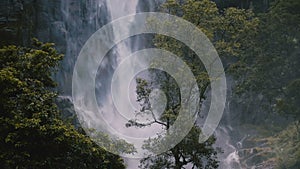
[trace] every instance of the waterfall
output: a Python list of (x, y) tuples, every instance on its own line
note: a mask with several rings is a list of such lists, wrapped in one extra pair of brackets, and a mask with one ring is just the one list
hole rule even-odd
[[(99, 102), (102, 106), (103, 113), (104, 113), (110, 126), (116, 130), (120, 133), (126, 136), (138, 138), (143, 138), (149, 137), (156, 134), (156, 132), (161, 129), (153, 127), (153, 126), (140, 129), (138, 128), (125, 128), (124, 124), (128, 122), (128, 120), (134, 118), (133, 112), (130, 114), (125, 114), (120, 115), (121, 112), (116, 112), (116, 110), (112, 109), (113, 105), (110, 94), (107, 94), (104, 98), (102, 97), (106, 95), (101, 95), (101, 93), (97, 93), (97, 88), (96, 93), (99, 98)], [(128, 15), (132, 15), (138, 12), (149, 11), (154, 11), (157, 6), (156, 1), (143, 2), (136, 0), (127, 1), (113, 0), (108, 0), (107, 2), (108, 12), (111, 17), (111, 21), (115, 20), (121, 17)], [(114, 48), (109, 56), (116, 59), (116, 64), (114, 67), (120, 64), (124, 58), (137, 51), (145, 48), (149, 48), (150, 44), (145, 41), (145, 36), (136, 36), (123, 41)], [(135, 80), (131, 78), (132, 82), (132, 85), (129, 92), (129, 98), (122, 98), (120, 99), (130, 99), (134, 107), (138, 108), (138, 103), (136, 103)], [(124, 158), (126, 164), (128, 169), (134, 169), (138, 168), (140, 158)], [(118, 88), (113, 90), (118, 90), (118, 92), (128, 92), (127, 86), (122, 84), (117, 84)], [(129, 112), (128, 105), (122, 105), (122, 109), (125, 112)], [(110, 86), (104, 85), (109, 88), (104, 89), (99, 86), (100, 91), (111, 91)], [(120, 81), (128, 80), (130, 77), (123, 76)], [(105, 79), (101, 79), (101, 78), (96, 81), (103, 83), (104, 81), (110, 83)], [(131, 72), (133, 64), (132, 66), (127, 67), (126, 72)], [(143, 60), (138, 60), (139, 63), (143, 64)], [(130, 26), (126, 29), (130, 32)], [(148, 9), (143, 9), (146, 5)], [(141, 149), (141, 147), (136, 147), (137, 149)], [(102, 76), (103, 78), (107, 78), (106, 76)], [(111, 78), (112, 73), (109, 78)]]
[[(79, 53), (84, 44), (92, 34), (106, 24), (121, 17), (134, 14), (138, 12), (147, 11), (153, 11), (157, 6), (157, 1), (146, 2), (142, 2), (138, 0), (125, 1), (117, 0), (97, 0), (95, 1), (61, 1), (60, 9), (62, 16), (62, 21), (56, 22), (56, 29), (59, 28), (56, 34), (63, 33), (64, 36), (60, 36), (60, 40), (64, 39), (65, 43), (65, 57), (62, 63), (62, 68), (56, 77), (62, 94), (61, 99), (66, 98), (70, 101), (71, 92), (72, 72)], [(118, 113), (114, 107), (110, 91), (111, 91), (111, 80), (115, 70), (122, 61), (125, 58), (134, 52), (149, 47), (149, 44), (145, 43), (145, 38), (137, 36), (125, 40), (114, 46), (107, 54), (99, 66), (96, 79), (95, 90), (98, 106), (107, 123), (115, 130), (122, 135), (138, 138), (139, 137), (146, 137), (154, 135), (157, 131), (150, 127), (141, 129), (131, 128), (126, 128), (125, 125), (129, 119), (134, 118), (133, 113), (125, 115)], [(129, 92), (131, 101), (135, 106), (139, 105), (135, 102), (136, 98), (135, 85), (135, 80), (132, 78), (132, 85)], [(139, 163), (139, 159), (124, 158), (128, 168), (136, 169)], [(128, 92), (126, 86), (121, 84), (117, 84), (118, 88), (117, 87), (118, 92)], [(114, 29), (109, 34), (110, 38), (115, 38)], [(126, 112), (128, 105), (123, 105), (122, 110)], [(124, 76), (121, 80), (128, 80), (128, 77)], [(130, 65), (126, 71), (132, 71)], [(95, 113), (91, 111), (91, 116), (95, 116)], [(130, 32), (130, 25), (127, 29)]]
[[(58, 21), (54, 24), (56, 29), (63, 35), (60, 40), (64, 39), (65, 43), (65, 58), (62, 64), (62, 69), (56, 78), (59, 83), (61, 93), (68, 98), (71, 94), (72, 72), (78, 55), (83, 45), (91, 35), (104, 25), (112, 21), (121, 17), (139, 12), (148, 11), (155, 11), (157, 6), (164, 1), (151, 1), (147, 2), (136, 0), (125, 1), (117, 0), (77, 1), (61, 1), (60, 9), (62, 14), (62, 21)], [(152, 127), (140, 129), (132, 128), (125, 128), (125, 123), (129, 120), (118, 114), (114, 108), (110, 93), (110, 87), (111, 79), (115, 70), (125, 57), (138, 50), (149, 47), (144, 38), (137, 36), (125, 40), (113, 47), (106, 56), (97, 72), (96, 83), (96, 95), (98, 104), (108, 123), (119, 132), (125, 135), (133, 137), (141, 137), (151, 135), (156, 132)], [(216, 132), (217, 142), (215, 147), (221, 147), (224, 152), (219, 158), (221, 162), (220, 169), (235, 168), (240, 168), (238, 149), (235, 140), (231, 139), (232, 131), (230, 110), (230, 102), (228, 102), (227, 109), (224, 114), (223, 123), (221, 123)], [(124, 159), (128, 169), (136, 169), (139, 163), (139, 159), (125, 158)], [(130, 98), (133, 103), (136, 97), (134, 79), (130, 91)], [(122, 84), (118, 84), (118, 92), (128, 92)], [(114, 29), (109, 36), (114, 37)], [(130, 31), (130, 27), (127, 27), (128, 31)], [(127, 71), (131, 71), (129, 66)], [(123, 105), (125, 110), (127, 105)], [(211, 100), (207, 98), (208, 103)], [(129, 77), (121, 77), (126, 79)]]
[[(114, 20), (120, 17), (132, 14), (135, 14), (137, 9), (138, 9), (138, 0), (125, 1), (113, 0), (107, 0), (108, 10), (111, 16), (111, 20)], [(134, 50), (138, 49), (138, 45), (141, 45), (142, 43), (139, 39), (135, 39), (135, 41), (133, 40), (124, 42), (117, 46), (117, 47), (114, 52), (114, 54), (118, 57), (117, 59), (119, 63), (121, 62), (122, 58), (123, 56), (123, 58), (130, 55)], [(123, 129), (127, 119), (120, 119), (120, 117), (116, 116), (116, 113), (114, 117), (111, 114), (107, 114), (109, 115), (105, 117), (113, 117), (113, 118), (110, 119), (112, 120), (110, 124), (114, 126), (114, 128), (119, 128)], [(138, 168), (139, 163), (139, 159), (124, 158), (126, 165), (128, 169), (134, 169)], [(134, 131), (133, 132), (134, 128), (130, 129), (127, 129), (127, 133), (126, 131), (121, 131), (122, 133), (126, 132), (126, 134), (128, 134), (133, 136), (135, 136), (131, 134), (138, 133), (142, 134), (138, 131)], [(122, 92), (127, 92), (126, 86), (122, 86), (122, 84), (119, 84), (119, 91)], [(115, 122), (112, 122), (117, 118), (120, 124), (117, 124), (117, 127)], [(112, 110), (106, 110), (106, 112), (115, 112)], [(107, 108), (111, 108), (110, 105), (109, 107), (105, 107)], [(128, 28), (128, 31), (130, 31), (130, 28)], [(124, 77), (122, 78), (126, 78), (128, 77)], [(126, 110), (126, 106), (125, 104), (125, 108)], [(128, 130), (132, 130), (128, 132)], [(107, 97), (106, 100), (108, 99)]]

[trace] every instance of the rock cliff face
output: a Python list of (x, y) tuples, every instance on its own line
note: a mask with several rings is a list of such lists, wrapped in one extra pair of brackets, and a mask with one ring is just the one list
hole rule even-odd
[(6, 44), (17, 44), (23, 38), (21, 38), (24, 33), (25, 35), (25, 30), (21, 28), (25, 27), (25, 24), (23, 20), (24, 16), (24, 5), (27, 6), (25, 5), (31, 2), (27, 1), (23, 3), (19, 1), (4, 0), (0, 2), (0, 35), (1, 39), (0, 43), (1, 45)]
[(62, 88), (63, 94), (70, 95), (71, 91), (71, 80), (74, 63), (79, 52), (82, 46), (88, 38), (90, 36), (98, 29), (109, 21), (110, 16), (107, 10), (106, 0), (88, 0), (48, 1), (26, 0), (4, 0), (0, 2), (0, 45), (14, 44), (28, 46), (30, 43), (31, 38), (35, 37), (44, 42), (54, 42), (58, 51), (66, 55), (62, 63), (62, 68), (59, 72), (56, 78)]
[[(0, 2), (0, 25), (1, 45), (6, 44), (14, 44), (27, 45), (31, 37), (36, 37), (43, 41), (55, 42), (58, 47), (62, 50), (66, 45), (66, 37), (68, 33), (76, 33), (80, 28), (85, 31), (83, 28), (91, 28), (90, 24), (93, 24), (94, 29), (101, 26), (107, 22), (109, 16), (107, 13), (106, 5), (104, 0), (92, 1), (77, 0), (63, 1), (48, 1), (26, 0), (4, 0)], [(93, 14), (97, 11), (97, 16), (87, 16)], [(92, 19), (95, 23), (90, 23)]]

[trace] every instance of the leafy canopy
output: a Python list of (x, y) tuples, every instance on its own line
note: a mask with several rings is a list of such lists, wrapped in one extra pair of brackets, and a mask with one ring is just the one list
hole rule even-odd
[(34, 39), (32, 48), (13, 46), (5, 46), (0, 49), (0, 86), (1, 90), (0, 97), (0, 168), (92, 168), (125, 168), (121, 158), (111, 154), (100, 148), (94, 143), (79, 129), (77, 129), (72, 125), (62, 120), (60, 113), (54, 101), (58, 94), (54, 91), (55, 83), (52, 79), (53, 72), (58, 68), (59, 62), (64, 56), (58, 54), (51, 43), (42, 43)]

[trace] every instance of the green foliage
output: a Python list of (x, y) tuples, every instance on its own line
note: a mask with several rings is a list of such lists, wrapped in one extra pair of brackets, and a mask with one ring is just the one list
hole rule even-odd
[(265, 138), (264, 139), (265, 146), (260, 148), (255, 148), (260, 150), (260, 154), (264, 154), (267, 158), (264, 163), (266, 164), (271, 163), (272, 163), (274, 167), (272, 168), (280, 169), (284, 169), (288, 168), (291, 169), (295, 169), (299, 168), (300, 146), (300, 129), (299, 122), (295, 122), (290, 124), (286, 127), (286, 128), (274, 135), (269, 137)]
[[(244, 49), (246, 49), (254, 43), (253, 38), (257, 34), (259, 21), (258, 19), (251, 10), (247, 10), (234, 8), (227, 8), (221, 11), (219, 10), (214, 2), (207, 0), (188, 0), (179, 5), (178, 1), (176, 8), (178, 12), (173, 14), (180, 16), (190, 22), (197, 26), (212, 42), (216, 48), (218, 52), (221, 57), (240, 57), (243, 53)], [(162, 7), (164, 11), (169, 11), (173, 9), (175, 0), (167, 1)], [(172, 47), (173, 45), (159, 43), (160, 41), (165, 43), (165, 39), (160, 40), (161, 36), (158, 36), (156, 42), (157, 46), (164, 48), (167, 45)]]
[(277, 168), (284, 169), (286, 168), (295, 169), (299, 167), (300, 161), (299, 162), (300, 152), (300, 127), (299, 122), (296, 122), (296, 123), (289, 125), (286, 129), (282, 131), (274, 137), (270, 139), (269, 143), (272, 149), (275, 153), (276, 162), (277, 164)]
[[(186, 137), (182, 141), (169, 151), (155, 156), (150, 155), (147, 157), (141, 160), (140, 168), (147, 168), (154, 169), (169, 168), (180, 169), (188, 166), (191, 168), (204, 168), (209, 169), (218, 168), (217, 151), (212, 147), (215, 142), (215, 138), (211, 137), (204, 143), (200, 144), (198, 141), (200, 132), (201, 132), (200, 127), (194, 126)], [(155, 148), (157, 144), (161, 144), (161, 139), (160, 138), (156, 139), (149, 140), (144, 146), (144, 148), (150, 150), (154, 147)]]
[[(151, 118), (148, 123), (141, 123), (138, 118), (129, 121), (126, 126), (129, 127), (135, 126), (136, 127), (143, 127), (155, 124), (161, 125), (165, 131), (159, 134), (158, 137), (147, 140), (143, 146), (144, 149), (154, 153), (159, 151), (161, 144), (167, 143), (174, 138), (170, 138), (170, 135), (165, 136), (165, 132), (169, 132), (169, 129), (176, 119), (177, 118), (180, 107), (179, 99), (175, 97), (179, 95), (179, 90), (176, 89), (177, 87), (171, 79), (164, 73), (160, 72), (156, 72), (156, 77), (151, 82), (143, 79), (137, 79), (137, 99), (141, 105), (141, 110), (136, 114), (150, 114)], [(141, 160), (140, 168), (148, 168), (152, 169), (169, 168), (180, 169), (189, 166), (200, 168), (218, 168), (217, 151), (212, 147), (215, 142), (215, 137), (210, 137), (205, 143), (199, 143), (199, 135), (201, 131), (197, 125), (194, 125), (186, 137), (177, 145), (166, 152), (156, 155), (150, 155)], [(153, 111), (154, 108), (150, 99), (150, 93), (156, 88), (163, 90), (167, 98), (166, 108), (160, 117)], [(174, 131), (178, 133), (182, 131)]]
[(52, 78), (52, 74), (57, 68), (62, 57), (53, 47), (52, 43), (42, 43), (34, 39), (32, 48), (19, 47), (15, 46), (6, 46), (0, 49), (0, 86), (1, 90), (0, 103), (0, 168), (119, 168), (124, 168), (123, 161), (117, 156), (106, 152), (100, 148), (81, 132), (73, 126), (60, 119), (60, 114), (54, 101), (58, 94), (53, 89), (56, 85)]
[[(248, 93), (249, 95), (254, 93), (262, 95), (264, 98), (264, 103), (269, 112), (273, 112), (276, 111), (285, 114), (292, 114), (298, 118), (300, 114), (298, 107), (299, 103), (299, 96), (297, 90), (299, 90), (299, 83), (298, 83), (300, 74), (299, 67), (299, 55), (300, 51), (299, 46), (300, 33), (299, 35), (300, 17), (299, 9), (300, 7), (300, 2), (296, 0), (289, 0), (285, 1), (281, 0), (277, 0), (270, 9), (269, 12), (261, 16), (262, 23), (259, 28), (259, 32), (254, 44), (245, 51), (244, 59), (234, 66), (239, 69), (234, 70), (238, 73), (240, 84), (236, 91), (244, 94)], [(253, 102), (253, 100), (246, 100), (246, 102)]]
[[(173, 13), (179, 16), (195, 25), (208, 37), (215, 47), (219, 55), (224, 62), (225, 71), (230, 70), (234, 70), (230, 67), (235, 67), (244, 68), (243, 64), (246, 56), (246, 52), (256, 43), (256, 37), (258, 33), (259, 25), (260, 21), (251, 10), (232, 8), (228, 8), (221, 10), (219, 10), (214, 2), (207, 0), (190, 0), (180, 3), (177, 1), (176, 9), (177, 13)], [(170, 51), (183, 59), (188, 64), (197, 80), (201, 92), (205, 91), (209, 85), (209, 79), (202, 63), (197, 56), (182, 43), (174, 39), (160, 35), (157, 35), (154, 40), (154, 44), (158, 47)], [(162, 7), (165, 12), (172, 11), (175, 1), (173, 0), (171, 1), (167, 1)], [(204, 95), (202, 92), (201, 97)]]

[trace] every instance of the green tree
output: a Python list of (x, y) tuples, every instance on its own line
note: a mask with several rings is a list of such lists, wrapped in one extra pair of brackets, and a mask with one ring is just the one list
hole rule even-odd
[(58, 94), (53, 90), (56, 85), (52, 79), (52, 75), (57, 68), (62, 57), (53, 47), (52, 43), (44, 43), (34, 40), (32, 48), (19, 47), (15, 46), (6, 46), (0, 49), (0, 86), (1, 90), (0, 97), (0, 168), (99, 168), (125, 168), (122, 159), (118, 156), (111, 154), (100, 148), (93, 142), (79, 129), (77, 129), (72, 125), (63, 121), (55, 102), (54, 102)]
[[(138, 97), (137, 99), (141, 104), (141, 108), (140, 112), (137, 112), (137, 118), (140, 114), (142, 116), (146, 114), (150, 114), (149, 122), (145, 123), (139, 122), (139, 118), (133, 119), (127, 123), (127, 127), (143, 127), (155, 124), (161, 125), (164, 130), (164, 132), (160, 133), (157, 138), (147, 140), (143, 146), (143, 148), (151, 152), (157, 152), (160, 146), (159, 145), (167, 139), (163, 136), (169, 137), (163, 133), (167, 132), (176, 119), (178, 115), (180, 107), (180, 97), (178, 99), (179, 91), (174, 80), (165, 73), (163, 72), (155, 72), (155, 80), (150, 82), (143, 79), (137, 79), (137, 93)], [(166, 152), (158, 155), (150, 155), (141, 160), (140, 168), (149, 168), (153, 169), (168, 168), (180, 169), (188, 166), (200, 168), (218, 168), (217, 151), (212, 147), (215, 141), (215, 137), (210, 137), (205, 143), (199, 143), (199, 135), (201, 131), (197, 125), (194, 125), (186, 137), (177, 145)], [(159, 88), (165, 92), (167, 100), (166, 107), (161, 116), (158, 116), (153, 105), (155, 106), (160, 105), (153, 102), (151, 102), (151, 95), (155, 88)]]

